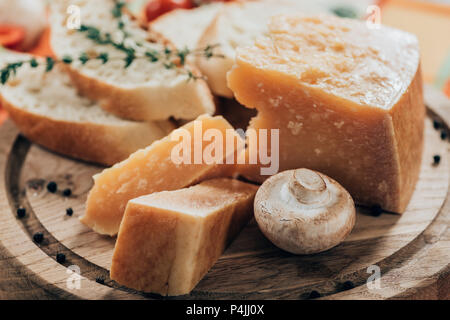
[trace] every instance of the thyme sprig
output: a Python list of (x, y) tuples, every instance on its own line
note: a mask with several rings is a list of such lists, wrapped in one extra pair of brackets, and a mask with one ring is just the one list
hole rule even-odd
[(205, 81), (205, 77), (196, 75), (193, 71), (185, 67), (186, 61), (188, 56), (203, 56), (207, 58), (216, 57), (223, 57), (213, 52), (217, 45), (209, 45), (208, 47), (192, 50), (185, 48), (181, 50), (177, 49), (173, 50), (166, 48), (162, 51), (150, 50), (145, 51), (144, 54), (139, 54), (134, 51), (130, 51), (125, 57), (112, 57), (106, 52), (102, 52), (98, 54), (94, 55), (83, 52), (77, 57), (66, 55), (60, 59), (56, 59), (52, 57), (47, 57), (41, 62), (34, 58), (26, 60), (9, 63), (4, 66), (0, 71), (0, 84), (5, 85), (11, 77), (16, 75), (19, 68), (27, 64), (32, 68), (36, 68), (40, 65), (45, 65), (45, 72), (51, 72), (57, 64), (62, 64), (69, 65), (77, 61), (84, 65), (93, 60), (99, 60), (104, 64), (112, 60), (124, 60), (124, 68), (128, 68), (136, 59), (144, 59), (152, 63), (162, 60), (163, 66), (167, 69), (173, 69), (180, 68), (188, 76), (188, 81), (201, 79)]
[[(16, 75), (19, 68), (25, 65), (28, 65), (32, 68), (36, 68), (42, 65), (45, 67), (45, 72), (49, 72), (53, 70), (56, 64), (65, 64), (67, 65), (73, 63), (74, 59), (70, 56), (65, 56), (61, 59), (56, 59), (52, 57), (46, 57), (41, 62), (34, 58), (30, 59), (6, 64), (0, 71), (0, 83), (3, 85), (7, 83), (11, 76)], [(103, 64), (107, 62), (109, 58), (107, 53), (101, 53), (97, 56), (91, 57), (84, 53), (83, 53), (76, 59), (84, 65), (90, 60), (96, 59), (101, 60)]]
[[(153, 49), (147, 49), (143, 54), (137, 53), (136, 49), (129, 45), (125, 45), (125, 37), (120, 41), (114, 40), (110, 33), (103, 33), (97, 28), (93, 26), (81, 25), (79, 32), (85, 33), (87, 38), (100, 45), (111, 45), (126, 55), (124, 59), (126, 68), (130, 66), (135, 59), (145, 58), (154, 63), (155, 62), (162, 60), (166, 66), (170, 66), (170, 68), (176, 67), (177, 65), (184, 66), (189, 55), (198, 56), (202, 56), (208, 59), (214, 57), (219, 57), (223, 58), (223, 56), (214, 52), (218, 45), (209, 45), (204, 48), (202, 48), (191, 50), (187, 48), (179, 49), (172, 49), (166, 46), (160, 51)], [(142, 44), (138, 43), (134, 43), (136, 47), (142, 47)], [(174, 61), (178, 59), (178, 63)]]
[(121, 0), (114, 0), (114, 6), (112, 10), (111, 11), (112, 15), (116, 18), (121, 18), (123, 13), (122, 14), (122, 9), (126, 6), (126, 2)]

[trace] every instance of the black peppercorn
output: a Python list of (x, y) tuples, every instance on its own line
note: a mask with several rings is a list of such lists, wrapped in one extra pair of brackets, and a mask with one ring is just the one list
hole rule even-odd
[(373, 205), (370, 209), (370, 210), (372, 216), (377, 217), (381, 215), (383, 211), (381, 206), (379, 205)]
[(67, 208), (66, 211), (66, 215), (71, 216), (73, 215), (73, 209), (71, 208)]
[(104, 279), (100, 277), (97, 277), (96, 280), (96, 282), (100, 284), (104, 284)]
[(65, 254), (61, 253), (59, 253), (56, 255), (56, 259), (58, 263), (64, 263), (66, 261), (66, 257)]
[(438, 165), (439, 164), (441, 160), (441, 156), (439, 155), (434, 155), (433, 160), (434, 165)]
[(25, 217), (26, 213), (26, 209), (24, 208), (18, 208), (17, 210), (17, 214), (18, 218), (22, 218)]
[(341, 286), (341, 290), (345, 290), (343, 291), (353, 289), (355, 287), (352, 281), (345, 281)]
[(433, 126), (435, 130), (436, 128), (436, 130), (440, 128), (441, 127), (441, 123), (437, 120), (433, 120)]
[(43, 241), (44, 237), (43, 233), (42, 232), (38, 232), (33, 235), (33, 240), (37, 243), (41, 243)]
[(67, 197), (71, 196), (72, 192), (71, 189), (68, 188), (63, 190), (63, 195)]
[(47, 186), (47, 190), (52, 193), (55, 193), (57, 190), (57, 184), (53, 181), (52, 181), (48, 183)]
[(315, 299), (321, 297), (321, 295), (318, 291), (314, 290), (309, 294), (309, 299)]

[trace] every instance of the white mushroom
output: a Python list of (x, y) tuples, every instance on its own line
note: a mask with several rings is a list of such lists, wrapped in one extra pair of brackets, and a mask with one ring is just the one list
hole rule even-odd
[(353, 200), (347, 191), (338, 183), (325, 175), (318, 172), (306, 169), (299, 169), (285, 171), (271, 177), (263, 183), (256, 194), (254, 206), (256, 220), (263, 234), (276, 246), (286, 251), (296, 254), (310, 254), (325, 251), (339, 244), (348, 236), (355, 224), (355, 208)]

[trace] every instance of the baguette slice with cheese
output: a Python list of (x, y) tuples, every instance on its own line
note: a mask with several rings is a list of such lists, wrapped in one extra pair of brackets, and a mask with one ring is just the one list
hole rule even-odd
[[(213, 114), (215, 110), (213, 98), (206, 83), (201, 79), (191, 79), (188, 75), (189, 71), (200, 77), (197, 69), (188, 62), (183, 66), (171, 66), (166, 56), (166, 49), (174, 50), (170, 43), (160, 37), (151, 41), (147, 32), (139, 27), (137, 22), (124, 13), (120, 19), (113, 15), (116, 1), (110, 0), (85, 1), (81, 0), (57, 0), (50, 3), (51, 45), (56, 57), (61, 59), (68, 55), (74, 60), (68, 69), (76, 86), (87, 97), (100, 101), (101, 107), (119, 117), (142, 121), (165, 120), (171, 117), (179, 119), (193, 119), (202, 114)], [(133, 48), (137, 57), (127, 68), (124, 59), (128, 56), (125, 52), (110, 44), (100, 44), (94, 38), (96, 33), (70, 28), (73, 22), (75, 28), (76, 16), (67, 14), (70, 5), (80, 9), (82, 27), (95, 27), (104, 40), (108, 34), (115, 43), (123, 43), (126, 48)], [(91, 57), (97, 57), (102, 53), (108, 54), (108, 62), (104, 63), (99, 59), (92, 59), (84, 64), (78, 59), (83, 52)], [(145, 55), (150, 53), (157, 57), (156, 62)], [(123, 29), (118, 26), (123, 22)], [(127, 36), (124, 41), (123, 31)]]
[(174, 44), (178, 48), (183, 48), (196, 49), (200, 38), (224, 5), (221, 3), (214, 3), (212, 4), (205, 5), (192, 9), (177, 9), (169, 12), (159, 17), (149, 24), (149, 30), (158, 32)]
[(217, 54), (221, 54), (225, 58), (213, 58), (207, 59), (203, 57), (198, 57), (197, 64), (201, 71), (207, 78), (208, 83), (213, 93), (220, 96), (232, 98), (234, 93), (228, 88), (226, 77), (227, 72), (231, 69), (235, 61), (235, 51), (237, 47), (249, 45), (257, 38), (264, 35), (268, 30), (267, 25), (271, 17), (278, 14), (287, 13), (300, 10), (305, 11), (315, 10), (312, 8), (304, 9), (300, 4), (296, 4), (292, 1), (283, 1), (265, 0), (259, 1), (233, 2), (225, 5), (206, 30), (198, 42), (198, 47), (203, 47), (209, 44), (219, 44)]
[[(0, 103), (8, 111), (11, 118), (23, 134), (31, 140), (53, 151), (72, 157), (105, 165), (111, 165), (126, 158), (135, 151), (149, 145), (154, 141), (164, 136), (175, 127), (170, 121), (148, 123), (123, 120), (102, 110), (95, 102), (79, 95), (72, 85), (69, 76), (58, 66), (50, 72), (46, 73), (44, 63), (40, 60), (41, 66), (33, 69), (27, 65), (21, 67), (16, 76), (12, 77), (6, 85), (0, 87)], [(25, 61), (26, 55), (8, 55), (8, 61)], [(2, 52), (0, 59), (4, 61), (5, 56)]]

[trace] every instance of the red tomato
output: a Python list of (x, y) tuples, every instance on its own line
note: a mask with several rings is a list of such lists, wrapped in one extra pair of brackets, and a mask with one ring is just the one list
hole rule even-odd
[(0, 25), (0, 45), (2, 45), (6, 47), (11, 47), (9, 48), (19, 45), (25, 38), (25, 30), (23, 27), (10, 25)]
[(174, 9), (181, 8), (188, 9), (193, 8), (193, 4), (191, 0), (150, 0), (147, 4), (145, 10), (147, 21), (151, 21), (155, 19), (161, 15)]

